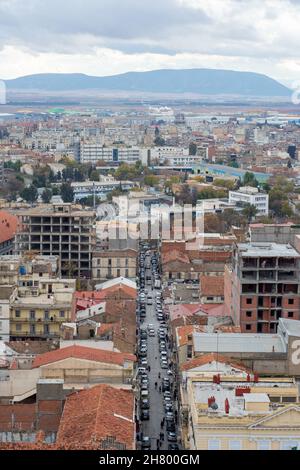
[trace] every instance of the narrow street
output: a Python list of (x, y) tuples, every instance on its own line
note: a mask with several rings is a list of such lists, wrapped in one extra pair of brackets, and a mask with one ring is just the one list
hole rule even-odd
[[(144, 257), (142, 253), (141, 271), (145, 278), (145, 284), (141, 281), (139, 304), (144, 317), (140, 319), (139, 338), (139, 350), (147, 349), (147, 355), (144, 351), (143, 357), (139, 355), (139, 367), (145, 367), (147, 371), (140, 371), (139, 375), (140, 393), (142, 393), (141, 386), (145, 391), (147, 382), (149, 412), (148, 419), (141, 419), (140, 425), (140, 429), (142, 440), (141, 447), (145, 450), (175, 450), (177, 443), (177, 428), (176, 424), (177, 418), (177, 403), (174, 399), (173, 378), (170, 367), (169, 332), (164, 315), (158, 310), (163, 310), (161, 295), (161, 289), (154, 289), (155, 282), (154, 275), (158, 276), (155, 267), (151, 266), (151, 255)], [(143, 397), (140, 394), (140, 419), (143, 411), (142, 401)], [(147, 339), (141, 340), (141, 332), (147, 331), (147, 335), (143, 333)], [(166, 361), (162, 369), (162, 359)], [(176, 434), (170, 437), (170, 431)], [(143, 360), (147, 362), (142, 363)]]

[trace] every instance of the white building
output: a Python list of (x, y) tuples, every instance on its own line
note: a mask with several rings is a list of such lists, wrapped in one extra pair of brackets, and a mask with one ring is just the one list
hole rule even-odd
[(229, 191), (229, 203), (232, 204), (242, 203), (246, 204), (250, 204), (256, 207), (257, 211), (257, 215), (267, 216), (269, 212), (269, 198), (268, 194), (262, 193), (256, 188), (250, 187), (242, 187), (237, 191)]
[(149, 149), (145, 148), (133, 147), (106, 147), (99, 143), (86, 141), (80, 143), (80, 163), (86, 163), (97, 164), (97, 162), (102, 161), (113, 163), (134, 163), (140, 160), (143, 164), (148, 165), (148, 159), (150, 156)]
[(17, 289), (13, 286), (0, 286), (0, 341), (10, 341), (10, 302), (13, 301), (17, 294)]
[(111, 177), (101, 177), (99, 182), (94, 182), (90, 181), (73, 183), (71, 184), (74, 191), (74, 195), (75, 201), (77, 201), (87, 197), (94, 196), (102, 198), (100, 199), (105, 199), (107, 194), (117, 189), (122, 189), (123, 191), (127, 191), (135, 187), (136, 183), (129, 181), (124, 181), (120, 182)]

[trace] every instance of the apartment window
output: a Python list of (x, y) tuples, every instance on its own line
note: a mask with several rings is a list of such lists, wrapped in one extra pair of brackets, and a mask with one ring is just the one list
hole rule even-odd
[(249, 331), (251, 331), (252, 327), (252, 325), (248, 324), (246, 326), (246, 330)]
[(100, 266), (101, 262), (101, 260), (99, 257), (97, 261), (98, 266)]
[(294, 299), (288, 299), (288, 303), (289, 305), (293, 305), (294, 303)]
[(3, 327), (3, 323), (4, 322), (0, 321), (0, 331), (2, 331)]
[(270, 450), (271, 441), (269, 440), (261, 440), (257, 442), (257, 450)]
[(129, 265), (129, 261), (127, 257), (125, 260), (125, 266), (128, 266)]
[(16, 310), (15, 313), (16, 318), (20, 318), (21, 314), (20, 315), (20, 310)]
[(16, 331), (21, 331), (21, 326), (22, 325), (18, 324), (16, 326)]
[(2, 306), (0, 306), (0, 314), (2, 314)]
[(249, 305), (253, 304), (252, 303), (252, 298), (247, 298), (246, 300), (246, 304)]
[(129, 271), (127, 268), (125, 272), (125, 277), (128, 278), (129, 276)]
[(35, 312), (36, 311), (32, 310), (30, 312), (30, 319), (35, 320)]
[(47, 335), (49, 334), (49, 325), (44, 325), (44, 334)]
[(35, 325), (30, 325), (30, 334), (31, 334), (35, 335), (36, 331), (35, 329)]
[(208, 450), (220, 450), (221, 445), (220, 440), (215, 439), (211, 439), (209, 440), (208, 441)]
[(214, 297), (207, 297), (207, 301), (213, 301), (214, 299)]
[(111, 268), (112, 264), (112, 260), (110, 259), (108, 259), (108, 266), (110, 266)]
[(99, 280), (100, 276), (100, 271), (98, 268), (97, 273), (97, 277)]
[(117, 277), (120, 277), (121, 273), (120, 275), (120, 269), (117, 269)]
[(229, 443), (229, 450), (242, 450), (242, 445), (240, 440), (230, 440)]
[(60, 318), (65, 318), (65, 311), (60, 311)]
[(293, 318), (294, 314), (294, 312), (288, 312), (288, 318)]
[(47, 310), (45, 310), (44, 315), (45, 320), (48, 320), (49, 318), (49, 311)]
[(251, 316), (252, 318), (252, 312), (251, 311), (247, 311), (246, 314), (246, 316), (250, 318)]

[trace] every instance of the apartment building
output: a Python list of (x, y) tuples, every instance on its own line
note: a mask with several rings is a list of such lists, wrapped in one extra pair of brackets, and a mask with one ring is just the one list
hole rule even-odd
[(93, 196), (101, 198), (106, 198), (107, 194), (115, 190), (119, 189), (123, 191), (128, 191), (134, 188), (137, 185), (131, 181), (123, 181), (121, 182), (114, 179), (115, 178), (100, 177), (100, 182), (93, 182), (89, 181), (83, 182), (76, 182), (71, 184), (74, 191), (74, 195), (75, 201), (79, 201), (84, 198)]
[(54, 256), (43, 256), (28, 252), (23, 255), (6, 255), (0, 257), (0, 285), (17, 285), (19, 280), (23, 275), (36, 274), (41, 278), (50, 276), (55, 277), (59, 274), (59, 259)]
[(253, 205), (256, 208), (258, 216), (267, 216), (269, 212), (269, 195), (261, 192), (257, 188), (251, 187), (242, 187), (236, 191), (229, 191), (229, 203), (238, 205), (249, 204)]
[(129, 163), (134, 163), (140, 160), (147, 165), (149, 161), (150, 154), (149, 149), (145, 148), (135, 147), (108, 147), (96, 142), (82, 141), (80, 145), (80, 163), (89, 163), (94, 165), (101, 161), (112, 163), (120, 163), (124, 162)]
[(135, 281), (137, 274), (137, 263), (138, 255), (136, 250), (127, 249), (125, 250), (114, 250), (94, 252), (92, 260), (92, 274), (93, 280), (99, 281), (103, 281), (115, 278), (119, 278), (121, 277), (133, 280)]
[(21, 223), (21, 231), (17, 234), (16, 241), (16, 252), (21, 254), (28, 250), (39, 253), (46, 256), (58, 256), (61, 261), (61, 272), (62, 276), (69, 277), (90, 278), (92, 269), (92, 255), (96, 242), (95, 225), (96, 213), (91, 210), (85, 210), (81, 207), (66, 203), (66, 204), (41, 205), (37, 207), (24, 211), (18, 213)]
[(19, 340), (44, 340), (50, 338), (59, 338), (61, 334), (61, 327), (63, 323), (71, 321), (75, 314), (75, 302), (76, 280), (53, 278), (41, 278), (37, 275), (29, 276), (25, 275), (19, 282), (16, 296), (10, 303), (10, 337), (12, 341)]
[(0, 341), (4, 341), (9, 342), (10, 338), (10, 305), (13, 301), (16, 296), (17, 292), (16, 287), (12, 286), (0, 286)]
[(235, 325), (241, 326), (241, 331), (251, 333), (273, 333), (277, 331), (278, 322), (281, 317), (291, 319), (300, 320), (300, 293), (299, 289), (300, 271), (300, 255), (290, 244), (262, 243), (246, 243), (237, 245), (233, 252), (232, 269), (225, 272), (225, 277), (229, 278), (224, 283), (232, 287), (225, 289), (225, 294), (230, 296), (230, 302), (225, 300), (226, 305), (231, 305), (229, 313), (232, 317)]
[[(214, 376), (211, 372), (212, 368), (208, 367), (210, 371), (206, 372), (207, 366), (197, 368), (203, 371), (189, 377), (183, 387), (183, 394), (185, 398), (185, 408), (182, 413), (186, 418), (186, 435), (184, 435), (186, 447), (193, 450), (285, 450), (300, 449), (300, 423), (299, 414), (300, 408), (297, 384), (291, 379), (270, 377), (262, 379), (257, 376), (250, 376), (243, 368), (239, 371), (238, 366), (233, 365), (231, 374), (220, 361)], [(228, 367), (230, 363), (224, 365)]]

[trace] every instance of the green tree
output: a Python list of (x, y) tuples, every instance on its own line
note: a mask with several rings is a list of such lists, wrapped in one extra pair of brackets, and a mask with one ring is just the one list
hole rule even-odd
[(64, 202), (67, 203), (72, 203), (74, 200), (74, 191), (72, 187), (69, 183), (63, 183), (61, 187), (61, 196)]
[(153, 187), (157, 186), (159, 183), (159, 178), (157, 176), (153, 175), (147, 175), (149, 176), (145, 176), (144, 180), (144, 184), (148, 186)]
[(38, 193), (36, 187), (32, 185), (29, 187), (24, 189), (20, 194), (21, 198), (30, 203), (32, 203), (36, 201), (38, 197)]
[(243, 214), (247, 219), (249, 223), (250, 223), (255, 216), (256, 216), (257, 212), (257, 210), (255, 206), (250, 204), (245, 204), (245, 205), (242, 212)]
[(246, 172), (243, 179), (243, 185), (246, 186), (258, 187), (259, 185), (259, 184), (254, 174), (250, 172)]
[(46, 188), (43, 192), (42, 195), (42, 199), (45, 204), (49, 204), (51, 200), (52, 196), (52, 190)]
[(90, 181), (98, 182), (100, 178), (99, 172), (97, 170), (93, 170), (90, 174)]

